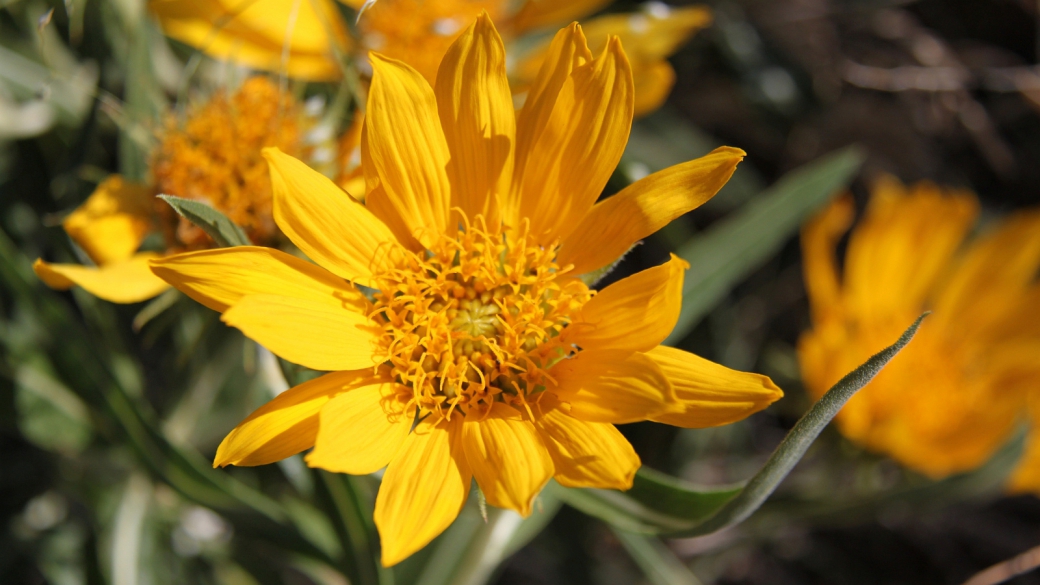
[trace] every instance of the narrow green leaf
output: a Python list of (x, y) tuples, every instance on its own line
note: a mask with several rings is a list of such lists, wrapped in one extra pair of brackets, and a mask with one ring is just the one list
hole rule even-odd
[(586, 513), (604, 520), (620, 530), (648, 534), (666, 534), (670, 536), (694, 536), (708, 534), (741, 522), (759, 508), (802, 457), (815, 439), (855, 392), (865, 386), (911, 340), (927, 313), (914, 322), (893, 345), (883, 350), (835, 384), (794, 426), (759, 472), (741, 488), (726, 488), (704, 491), (685, 485), (680, 481), (649, 470), (639, 470), (632, 490), (624, 493), (615, 491), (586, 489), (561, 490), (561, 497), (565, 502)]
[(700, 585), (701, 582), (680, 559), (657, 538), (640, 534), (623, 531), (615, 528), (613, 532), (653, 585)]
[(150, 301), (133, 319), (132, 326), (134, 331), (140, 331), (146, 324), (172, 306), (179, 300), (185, 296), (176, 289), (171, 288)]
[(673, 345), (679, 341), (738, 283), (772, 256), (812, 213), (816, 211), (838, 191), (847, 185), (862, 164), (863, 156), (856, 147), (849, 147), (788, 173), (775, 184), (742, 208), (693, 238), (676, 252), (691, 265), (684, 286), (682, 309), (679, 320), (665, 344)]
[(178, 214), (187, 219), (204, 231), (221, 247), (245, 246), (252, 245), (244, 231), (223, 214), (205, 203), (169, 195), (162, 194), (157, 196), (167, 202)]

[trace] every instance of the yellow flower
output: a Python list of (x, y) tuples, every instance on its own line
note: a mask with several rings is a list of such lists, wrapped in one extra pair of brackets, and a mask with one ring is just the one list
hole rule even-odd
[(195, 110), (183, 126), (170, 119), (150, 164), (153, 177), (149, 185), (135, 184), (115, 175), (105, 180), (62, 224), (68, 234), (97, 266), (91, 267), (74, 264), (50, 264), (37, 259), (33, 269), (50, 287), (65, 290), (77, 284), (98, 297), (117, 303), (131, 303), (149, 299), (170, 287), (150, 271), (146, 260), (161, 255), (153, 251), (138, 251), (148, 234), (157, 231), (164, 233), (166, 253), (211, 247), (212, 241), (197, 227), (175, 214), (167, 204), (155, 201), (154, 194), (161, 193), (207, 202), (244, 227), (253, 242), (273, 244), (281, 237), (272, 219), (270, 177), (260, 151), (267, 146), (277, 146), (299, 156), (305, 154), (301, 108), (290, 96), (282, 94), (274, 83), (264, 77), (253, 77), (229, 98), (223, 91)]
[[(325, 0), (150, 0), (149, 9), (157, 18), (165, 34), (216, 58), (230, 60), (258, 69), (275, 72), (285, 71), (293, 77), (317, 81), (337, 79), (341, 72), (337, 54), (349, 51), (351, 44), (348, 29), (339, 14), (335, 2)], [(362, 5), (361, 1), (344, 1), (356, 8)]]
[(335, 472), (369, 474), (386, 467), (375, 508), (384, 565), (394, 565), (429, 542), (452, 522), (465, 502), (474, 478), (490, 504), (529, 515), (535, 496), (551, 477), (564, 485), (627, 489), (640, 460), (614, 424), (650, 419), (690, 428), (726, 424), (762, 409), (783, 394), (766, 376), (735, 372), (682, 351), (659, 346), (678, 318), (685, 262), (677, 258), (594, 292), (577, 276), (609, 265), (635, 242), (709, 199), (728, 179), (745, 153), (725, 146), (704, 157), (651, 175), (601, 203), (595, 203), (623, 151), (632, 122), (632, 80), (628, 62), (616, 38), (594, 59), (577, 24), (559, 31), (524, 108), (516, 114), (507, 82), (504, 45), (486, 13), (453, 44), (440, 67), (436, 89), (405, 63), (373, 54), (374, 72), (361, 145), (367, 195), (363, 205), (301, 162), (275, 149), (266, 149), (274, 188), (274, 218), (284, 232), (315, 264), (266, 247), (242, 247), (187, 253), (152, 261), (155, 273), (198, 301), (223, 313), (222, 319), (286, 360), (329, 373), (281, 394), (237, 426), (218, 448), (214, 465), (263, 465), (311, 448), (306, 463)]
[[(360, 44), (364, 47), (403, 61), (414, 67), (433, 84), (443, 54), (471, 19), (485, 10), (499, 23), (507, 42), (544, 28), (561, 26), (570, 21), (588, 16), (608, 4), (610, 0), (527, 0), (519, 3), (505, 0), (379, 0), (359, 18)], [(636, 117), (654, 111), (665, 101), (674, 83), (675, 72), (666, 60), (697, 31), (711, 23), (711, 11), (703, 6), (671, 8), (660, 2), (648, 2), (639, 12), (610, 14), (593, 18), (582, 25), (590, 48), (594, 53), (605, 49), (608, 38), (616, 35), (627, 49), (634, 80)], [(549, 50), (549, 43), (537, 43), (509, 70), (516, 91), (526, 90), (534, 79)]]
[[(877, 183), (865, 215), (850, 236), (844, 264), (844, 278), (839, 282), (834, 256), (835, 246), (852, 222), (853, 210), (851, 198), (840, 198), (804, 228), (803, 239), (806, 284), (810, 299), (813, 327), (799, 342), (799, 357), (807, 390), (817, 399), (845, 373), (882, 348), (925, 309), (933, 310), (912, 343), (840, 411), (836, 421), (844, 435), (872, 450), (888, 454), (905, 465), (935, 478), (972, 469), (986, 461), (1009, 437), (1025, 408), (1027, 395), (1040, 381), (1040, 288), (1034, 281), (1040, 262), (1040, 210), (1017, 212), (964, 247), (961, 243), (978, 218), (978, 204), (969, 192), (944, 190), (925, 182), (908, 190), (891, 177)], [(1032, 489), (1040, 488), (1036, 471), (1040, 452), (1035, 452), (1032, 465), (1024, 462), (1019, 473), (1032, 474)], [(1040, 436), (1033, 443), (1033, 450), (1040, 449)]]

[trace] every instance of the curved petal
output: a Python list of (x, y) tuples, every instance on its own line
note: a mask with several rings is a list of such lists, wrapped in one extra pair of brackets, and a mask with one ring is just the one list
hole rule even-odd
[(253, 466), (275, 462), (303, 451), (313, 446), (319, 429), (319, 413), (332, 397), (344, 392), (371, 387), (378, 387), (385, 381), (372, 375), (371, 369), (357, 371), (333, 372), (294, 387), (282, 393), (252, 413), (229, 433), (219, 446), (213, 463), (214, 467), (230, 465)]
[(349, 35), (333, 3), (326, 0), (292, 2), (281, 0), (256, 0), (249, 2), (230, 0), (151, 0), (148, 7), (157, 17), (165, 34), (216, 58), (245, 64), (251, 67), (277, 72), (286, 71), (290, 76), (314, 80), (330, 80), (341, 76), (341, 70), (335, 58), (334, 49), (346, 50), (349, 45)]
[(564, 339), (585, 349), (612, 349), (636, 351), (646, 351), (660, 344), (670, 333), (678, 319), (681, 310), (684, 272), (690, 265), (672, 253), (670, 260), (664, 264), (643, 271), (615, 282), (597, 293), (581, 310), (579, 317), (564, 332)]
[(435, 426), (420, 424), (407, 438), (388, 466), (376, 499), (374, 519), (379, 532), (382, 549), (382, 564), (387, 567), (396, 564), (420, 549), (446, 529), (458, 515), (467, 498), (470, 488), (471, 474), (466, 464), (461, 445), (461, 416), (454, 421)]
[(365, 128), (362, 139), (362, 158), (368, 184), (369, 173), (374, 174), (385, 191), (389, 201), (413, 236), (427, 246), (431, 245), (447, 228), (451, 196), (447, 167), (450, 155), (440, 123), (434, 92), (425, 79), (407, 64), (372, 53), (373, 74), (367, 105)]
[(728, 147), (720, 147), (703, 157), (662, 170), (637, 181), (616, 194), (597, 203), (581, 221), (573, 232), (563, 240), (557, 261), (561, 266), (573, 264), (573, 274), (583, 274), (610, 265), (640, 240), (652, 234), (680, 216), (698, 207), (716, 194), (727, 182), (745, 155), (744, 150)]
[(463, 443), (466, 459), (477, 482), (489, 503), (497, 507), (511, 509), (526, 517), (530, 514), (533, 500), (553, 475), (553, 462), (534, 425), (523, 419), (517, 410), (502, 403), (495, 403), (486, 418), (468, 417), (463, 422)]
[(257, 294), (278, 294), (282, 296), (328, 302), (343, 301), (363, 312), (367, 310), (366, 300), (358, 290), (338, 277), (313, 264), (272, 248), (249, 246), (241, 246), (185, 253), (154, 259), (150, 263), (152, 272), (195, 300), (216, 311), (223, 312), (246, 296)]
[(684, 411), (661, 414), (650, 417), (654, 421), (686, 428), (703, 428), (732, 423), (764, 409), (783, 396), (783, 392), (767, 376), (736, 371), (684, 351), (668, 347), (660, 346), (644, 354), (657, 364), (674, 388)]
[(154, 297), (168, 289), (170, 285), (153, 274), (149, 267), (149, 261), (157, 257), (156, 253), (140, 253), (124, 261), (111, 263), (99, 268), (83, 266), (76, 264), (49, 264), (37, 258), (33, 266), (34, 271), (49, 287), (60, 290), (67, 290), (76, 284), (97, 297), (111, 302), (127, 304), (143, 301)]
[(633, 76), (635, 96), (634, 115), (637, 119), (651, 113), (661, 107), (665, 102), (670, 94), (675, 82), (676, 73), (670, 63), (664, 60), (633, 64)]
[(313, 369), (326, 371), (359, 369), (373, 366), (379, 362), (375, 346), (380, 334), (379, 328), (364, 314), (348, 304), (264, 294), (245, 296), (222, 315), (222, 321), (241, 330), (244, 334), (284, 359)]
[(555, 0), (526, 0), (513, 19), (513, 27), (517, 34), (534, 29), (559, 26), (571, 21), (578, 20), (582, 17), (595, 12), (608, 4), (611, 0), (571, 0), (563, 2)]
[(459, 206), (471, 220), (476, 214), (483, 214), (490, 225), (497, 225), (498, 197), (508, 189), (512, 177), (513, 153), (512, 148), (515, 141), (515, 112), (506, 72), (506, 57), (503, 42), (486, 12), (452, 44), (440, 65), (436, 82), (436, 95), (441, 124), (451, 156), (448, 168), (452, 183), (452, 206)]
[(620, 424), (645, 420), (664, 413), (677, 411), (682, 408), (668, 379), (654, 361), (641, 353), (616, 350), (586, 350), (580, 352), (574, 357), (556, 364), (549, 373), (557, 381), (556, 394), (560, 400), (570, 406), (564, 408), (570, 415), (584, 421)]
[(704, 6), (692, 6), (680, 8), (671, 8), (661, 3), (656, 3), (638, 12), (608, 14), (591, 19), (583, 24), (591, 51), (597, 51), (606, 46), (610, 37), (616, 36), (625, 47), (635, 67), (660, 61), (672, 55), (698, 31), (710, 25), (713, 19), (711, 10)]
[(364, 207), (327, 178), (300, 161), (274, 148), (265, 148), (262, 153), (270, 165), (274, 205), (274, 217), (281, 230), (309, 257), (328, 270), (344, 278), (364, 284), (370, 284), (371, 275), (382, 270), (390, 260), (396, 239), (389, 228)]
[[(633, 117), (633, 85), (631, 68), (619, 42), (615, 37), (595, 60), (575, 68), (560, 89), (544, 127), (529, 145), (519, 172), (518, 194), (520, 218), (530, 221), (531, 234), (544, 244), (567, 236), (592, 207), (618, 163), (627, 143)], [(518, 158), (521, 145), (518, 137)]]
[(546, 128), (563, 86), (570, 79), (574, 69), (592, 61), (592, 56), (580, 26), (575, 22), (557, 33), (550, 44), (545, 58), (537, 72), (522, 109), (518, 113), (513, 184), (503, 206), (506, 223), (519, 227), (520, 201), (519, 181), (529, 155)]
[(814, 322), (819, 322), (840, 300), (841, 288), (835, 252), (839, 240), (849, 228), (853, 220), (855, 212), (854, 201), (849, 193), (836, 198), (823, 210), (805, 224), (801, 231), (801, 242), (803, 261), (803, 274)]
[(380, 384), (357, 389), (335, 397), (322, 407), (320, 414), (320, 423), (313, 451), (306, 456), (308, 466), (322, 468), (332, 472), (362, 475), (373, 473), (387, 465), (403, 443), (411, 428), (413, 419), (393, 397), (392, 384)]
[(634, 476), (641, 464), (640, 459), (628, 441), (612, 424), (581, 421), (556, 408), (549, 408), (536, 418), (536, 425), (551, 456), (555, 470), (555, 479), (563, 486), (626, 490), (631, 488)]
[(153, 201), (152, 192), (147, 186), (130, 182), (117, 175), (112, 175), (99, 184), (90, 197), (67, 217), (62, 224), (66, 232), (87, 254), (99, 266), (128, 259), (134, 255), (146, 235), (152, 228)]

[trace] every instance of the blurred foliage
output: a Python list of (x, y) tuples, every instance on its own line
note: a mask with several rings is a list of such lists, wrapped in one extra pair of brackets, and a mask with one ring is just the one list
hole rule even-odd
[[(772, 500), (746, 524), (705, 536), (666, 541), (615, 529), (562, 503), (574, 495), (551, 483), (528, 519), (494, 509), (484, 518), (474, 497), (449, 531), (393, 571), (379, 567), (370, 510), (378, 478), (338, 476), (308, 468), (298, 455), (271, 467), (211, 469), (208, 462), (222, 436), (248, 412), (310, 373), (286, 365), (218, 321), (217, 315), (173, 292), (138, 307), (107, 304), (77, 290), (61, 294), (43, 287), (28, 267), (34, 257), (85, 260), (59, 227), (61, 219), (113, 171), (143, 180), (160, 116), (185, 104), (190, 86), (217, 86), (242, 73), (170, 48), (138, 0), (0, 1), (0, 494), (0, 582), (65, 584), (206, 583), (248, 584), (651, 583), (952, 583), (1040, 541), (1040, 505), (1035, 498), (999, 499), (999, 481), (1018, 454), (1014, 443), (976, 473), (932, 483), (825, 432)], [(734, 368), (760, 371), (773, 377), (788, 395), (768, 411), (733, 426), (692, 431), (645, 423), (623, 427), (647, 467), (642, 481), (670, 474), (689, 484), (725, 486), (753, 477), (809, 405), (799, 386), (793, 341), (808, 322), (795, 235), (798, 225), (835, 191), (851, 184), (854, 192), (879, 171), (973, 187), (993, 210), (1040, 202), (1040, 79), (1036, 73), (1038, 5), (1022, 0), (715, 0), (716, 23), (672, 59), (679, 77), (668, 107), (635, 123), (628, 149), (608, 192), (661, 168), (702, 155), (723, 142), (746, 149), (750, 155), (720, 196), (628, 253), (602, 285), (657, 263), (674, 249), (692, 263), (682, 324), (670, 342)], [(631, 9), (633, 2), (618, 2), (611, 10)]]

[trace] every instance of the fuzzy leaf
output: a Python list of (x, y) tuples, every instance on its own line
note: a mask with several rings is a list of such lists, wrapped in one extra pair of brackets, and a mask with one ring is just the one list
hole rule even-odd
[(247, 246), (252, 244), (243, 230), (218, 210), (202, 202), (182, 198), (170, 195), (157, 195), (166, 202), (181, 216), (187, 219), (204, 231), (221, 247)]

